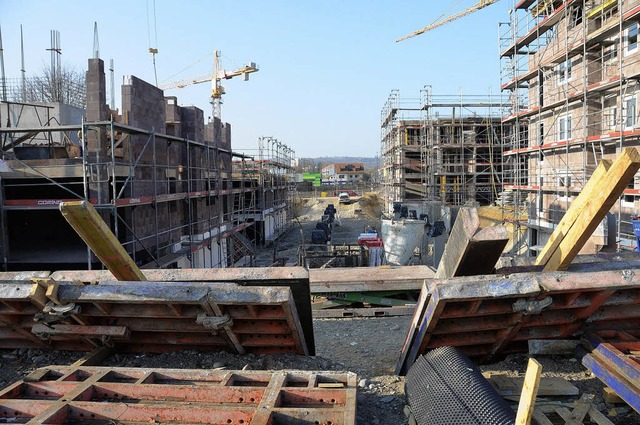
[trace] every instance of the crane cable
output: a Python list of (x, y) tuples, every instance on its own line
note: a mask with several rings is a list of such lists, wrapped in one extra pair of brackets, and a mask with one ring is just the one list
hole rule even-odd
[(453, 8), (454, 8), (461, 3), (462, 0), (458, 0), (448, 9), (441, 14), (438, 18), (436, 18), (432, 24), (434, 24), (442, 19), (443, 19), (444, 16), (449, 14)]
[(157, 46), (152, 48), (151, 37), (151, 28), (149, 16), (149, 0), (146, 0), (147, 18), (148, 40), (149, 47), (148, 50), (152, 55), (152, 60), (154, 72), (156, 86), (158, 86), (157, 70), (155, 56), (158, 52), (157, 45), (157, 32), (156, 9), (156, 4), (155, 0), (152, 0), (153, 4), (153, 15), (154, 37), (154, 46)]

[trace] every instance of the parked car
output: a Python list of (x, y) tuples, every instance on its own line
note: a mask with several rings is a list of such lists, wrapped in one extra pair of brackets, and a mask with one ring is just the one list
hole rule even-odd
[(351, 200), (349, 193), (345, 192), (343, 192), (339, 194), (338, 199), (340, 204), (348, 204), (352, 201)]

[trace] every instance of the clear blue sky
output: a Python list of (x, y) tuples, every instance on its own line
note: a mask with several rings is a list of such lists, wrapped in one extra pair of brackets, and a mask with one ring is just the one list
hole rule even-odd
[[(431, 0), (369, 1), (277, 1), (174, 1), (156, 0), (157, 44), (159, 52), (156, 58), (159, 83), (210, 73), (213, 49), (222, 50), (222, 67), (231, 71), (253, 60), (261, 69), (246, 83), (240, 78), (227, 81), (221, 117), (232, 124), (232, 148), (237, 151), (257, 148), (257, 137), (263, 135), (276, 137), (294, 149), (297, 156), (310, 157), (330, 155), (373, 156), (379, 153), (380, 111), (391, 89), (399, 89), (402, 97), (417, 98), (424, 84), (432, 85), (434, 94), (457, 95), (460, 89), (466, 94), (499, 94), (498, 22), (506, 21), (513, 0), (505, 0), (431, 32), (396, 44), (395, 39), (430, 23), (456, 2)], [(0, 19), (7, 77), (20, 76), (19, 24), (24, 26), (27, 75), (38, 75), (50, 62), (50, 28), (61, 31), (62, 64), (84, 71), (93, 47), (93, 22), (98, 21), (100, 54), (107, 65), (110, 58), (115, 60), (117, 94), (123, 75), (135, 75), (149, 82), (154, 82), (151, 56), (148, 52), (147, 2), (143, 0), (78, 1), (0, 0)], [(210, 84), (206, 83), (166, 93), (178, 96), (180, 105), (196, 105), (210, 115)], [(471, 6), (478, 0), (462, 0), (454, 11)], [(173, 75), (199, 60), (197, 64), (177, 75)]]

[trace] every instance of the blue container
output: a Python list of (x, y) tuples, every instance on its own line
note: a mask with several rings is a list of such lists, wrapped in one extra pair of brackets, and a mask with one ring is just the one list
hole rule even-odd
[(640, 220), (631, 220), (631, 225), (632, 223), (634, 233), (636, 237), (640, 237)]
[(634, 234), (636, 238), (638, 252), (640, 253), (640, 220), (633, 220), (632, 218), (631, 222), (633, 229)]

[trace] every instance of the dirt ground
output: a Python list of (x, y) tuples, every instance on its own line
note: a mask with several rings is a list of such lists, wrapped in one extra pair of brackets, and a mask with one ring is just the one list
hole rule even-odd
[[(161, 354), (117, 354), (104, 361), (104, 366), (212, 369), (212, 368), (266, 370), (297, 369), (306, 370), (352, 371), (358, 374), (357, 413), (357, 424), (408, 424), (402, 410), (406, 403), (404, 391), (404, 377), (395, 376), (393, 372), (411, 321), (411, 317), (395, 317), (315, 319), (313, 323), (317, 350), (316, 356), (282, 355), (240, 355), (228, 353), (202, 353), (191, 351)], [(351, 205), (338, 205), (334, 197), (305, 204), (299, 218), (300, 227), (292, 230), (276, 244), (276, 256), (286, 257), (288, 262), (295, 261), (302, 234), (306, 241), (327, 204), (335, 203), (341, 224), (334, 229), (333, 243), (355, 243), (358, 234), (368, 225), (377, 226), (377, 221), (365, 213), (357, 202)], [(602, 396), (602, 383), (583, 367), (578, 360), (570, 356), (537, 356), (543, 367), (543, 376), (557, 376), (566, 379), (578, 387), (582, 394), (593, 394), (593, 403), (616, 424), (640, 424), (640, 416), (626, 405), (613, 406), (604, 403)], [(48, 365), (68, 365), (81, 357), (83, 353), (46, 351), (37, 349), (0, 350), (0, 389), (18, 380), (37, 368)], [(499, 363), (481, 366), (481, 370), (504, 374), (511, 377), (524, 375), (528, 358), (526, 354), (510, 355)], [(271, 262), (274, 251), (271, 247), (258, 255), (258, 264)], [(556, 401), (543, 400), (538, 402), (556, 403)]]

